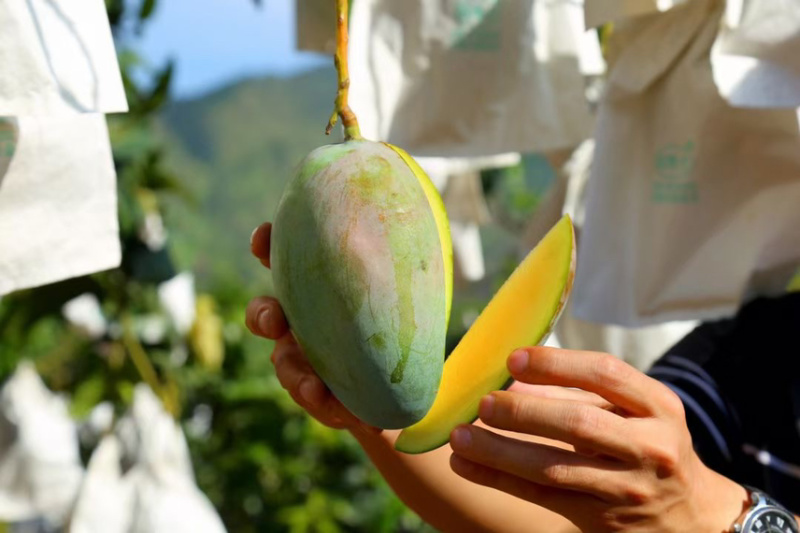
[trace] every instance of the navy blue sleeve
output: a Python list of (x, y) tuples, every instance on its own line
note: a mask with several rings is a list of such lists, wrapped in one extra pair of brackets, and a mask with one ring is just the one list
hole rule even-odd
[(800, 294), (791, 294), (778, 298), (761, 298), (748, 303), (734, 318), (701, 325), (671, 349), (653, 365), (648, 374), (671, 388), (683, 400), (688, 424), (697, 453), (708, 466), (735, 481), (762, 489), (795, 513), (800, 513)]

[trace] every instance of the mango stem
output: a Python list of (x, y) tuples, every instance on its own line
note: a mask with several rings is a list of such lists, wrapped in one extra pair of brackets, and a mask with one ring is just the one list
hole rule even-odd
[(338, 75), (338, 86), (337, 97), (335, 101), (335, 108), (326, 128), (326, 135), (329, 135), (337, 120), (337, 116), (341, 117), (345, 133), (345, 140), (362, 139), (357, 118), (349, 106), (348, 99), (350, 82), (348, 64), (348, 22), (349, 0), (336, 0), (337, 16), (337, 49), (334, 57), (334, 61)]

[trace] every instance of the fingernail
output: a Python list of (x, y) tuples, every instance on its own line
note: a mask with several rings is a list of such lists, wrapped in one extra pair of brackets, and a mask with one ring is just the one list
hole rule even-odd
[(512, 374), (518, 375), (526, 371), (529, 365), (529, 355), (527, 351), (523, 349), (515, 350), (509, 357), (508, 362), (508, 367)]
[(254, 238), (255, 235), (258, 230), (258, 227), (256, 227), (252, 232), (250, 238), (250, 245), (252, 246)]
[(260, 311), (257, 316), (257, 323), (260, 333), (267, 334), (269, 326), (269, 318), (270, 308), (266, 307)]
[(471, 434), (469, 430), (463, 427), (459, 427), (454, 430), (451, 436), (451, 442), (454, 448), (461, 449), (465, 449), (469, 447), (471, 443)]
[(493, 414), (495, 399), (493, 395), (487, 395), (482, 398), (480, 403), (479, 410), (479, 414), (480, 418), (485, 420), (491, 418)]
[(315, 390), (316, 386), (312, 378), (304, 378), (301, 382), (299, 388), (299, 393), (304, 402), (310, 406), (314, 403)]

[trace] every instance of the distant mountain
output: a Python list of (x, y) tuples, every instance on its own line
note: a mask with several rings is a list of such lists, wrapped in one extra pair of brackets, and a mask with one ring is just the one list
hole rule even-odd
[(230, 287), (244, 284), (248, 290), (263, 291), (269, 278), (249, 254), (249, 233), (260, 223), (272, 218), (283, 187), (295, 167), (309, 151), (336, 138), (323, 135), (326, 122), (332, 110), (336, 87), (336, 78), (334, 68), (325, 68), (289, 78), (265, 78), (244, 80), (197, 99), (173, 102), (161, 113), (158, 130), (164, 144), (168, 166), (192, 193), (198, 204), (193, 207), (180, 200), (168, 202), (168, 225), (174, 229), (172, 248), (179, 267), (190, 268), (197, 274), (201, 285), (208, 289), (230, 280)]

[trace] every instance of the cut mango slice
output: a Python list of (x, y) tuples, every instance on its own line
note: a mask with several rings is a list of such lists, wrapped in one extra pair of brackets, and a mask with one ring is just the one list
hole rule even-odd
[(424, 453), (448, 443), (450, 433), (457, 425), (474, 421), (477, 417), (480, 399), (485, 395), (506, 386), (510, 379), (506, 364), (507, 358), (515, 348), (542, 343), (552, 329), (565, 305), (572, 286), (576, 260), (574, 231), (570, 218), (565, 215), (526, 257), (489, 303), (462, 339), (446, 362), (440, 387), (432, 407), (422, 420), (402, 431), (394, 445), (397, 450), (407, 453)]

